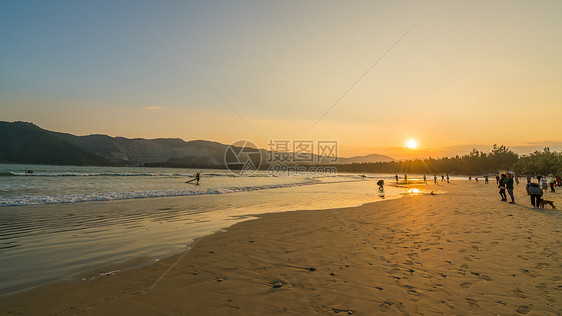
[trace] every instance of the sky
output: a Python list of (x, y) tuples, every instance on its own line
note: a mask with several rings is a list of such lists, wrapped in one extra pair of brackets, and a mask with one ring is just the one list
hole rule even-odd
[[(205, 139), (228, 144), (245, 138), (265, 149), (270, 140), (337, 140), (340, 157), (378, 153), (401, 159), (405, 158), (465, 154), (472, 148), (489, 151), (493, 144), (504, 144), (522, 153), (548, 146), (555, 150), (562, 150), (560, 127), (562, 112), (562, 1), (161, 1), (2, 1), (0, 7), (0, 120), (32, 122), (46, 129), (80, 135), (103, 134), (133, 138), (181, 138), (185, 140)], [(417, 140), (418, 149), (405, 148), (408, 139)]]

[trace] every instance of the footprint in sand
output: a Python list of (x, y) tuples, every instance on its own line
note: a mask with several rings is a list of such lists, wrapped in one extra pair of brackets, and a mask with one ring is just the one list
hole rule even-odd
[(449, 305), (447, 301), (442, 300), (441, 302), (440, 300), (440, 302), (451, 309), (454, 309), (454, 306), (450, 305)]
[(535, 267), (538, 269), (544, 269), (542, 268), (547, 267), (550, 265), (547, 263), (540, 263)]
[(518, 297), (522, 298), (526, 298), (526, 295), (524, 295), (524, 292), (518, 289), (514, 290), (514, 291)]
[(407, 293), (411, 295), (418, 296), (419, 296), (419, 294), (415, 289), (411, 288), (407, 290)]
[(527, 306), (519, 306), (517, 310), (516, 311), (517, 313), (522, 314), (528, 314), (526, 313), (530, 312), (531, 308)]
[(467, 302), (469, 303), (470, 307), (476, 309), (476, 308), (480, 308), (480, 307), (477, 302), (473, 299), (469, 298), (466, 298)]
[(480, 275), (479, 277), (484, 280), (487, 281), (493, 281), (493, 279), (486, 275)]
[(540, 289), (545, 289), (547, 288), (547, 284), (545, 283), (540, 283), (535, 286)]
[(334, 313), (338, 313), (343, 312), (348, 314), (349, 315), (355, 314), (354, 313), (354, 311), (350, 309), (346, 309), (332, 308), (332, 310)]
[(390, 301), (387, 301), (379, 305), (379, 310), (385, 312), (389, 311), (394, 304), (394, 303)]
[(469, 287), (473, 284), (470, 282), (467, 282), (460, 284), (461, 287), (466, 289), (471, 288)]
[(279, 281), (274, 281), (266, 283), (266, 285), (272, 288), (281, 288), (283, 285), (283, 283)]

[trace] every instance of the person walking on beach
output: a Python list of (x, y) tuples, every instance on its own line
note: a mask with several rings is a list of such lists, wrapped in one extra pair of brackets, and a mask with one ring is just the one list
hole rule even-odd
[(543, 191), (546, 192), (548, 188), (548, 181), (546, 177), (541, 177), (540, 181), (542, 188)]
[(442, 177), (442, 182), (445, 181), (445, 174), (443, 174)]
[(434, 173), (434, 183), (437, 184), (437, 177)]
[(470, 175), (468, 179), (470, 181), (472, 181), (472, 177)]
[(556, 181), (559, 188), (562, 184), (562, 178), (560, 176), (556, 176)]
[(396, 183), (398, 183), (399, 179), (398, 175), (395, 175)]
[(517, 175), (515, 178), (515, 182), (518, 186), (519, 184), (519, 178)]
[(447, 183), (451, 183), (449, 181), (449, 176), (447, 173), (446, 177)]
[(527, 182), (526, 189), (527, 193), (530, 197), (531, 203), (534, 209), (535, 208), (539, 208), (539, 207), (543, 193), (538, 183), (533, 183), (530, 181)]
[(551, 189), (551, 191), (549, 192), (555, 193), (554, 184), (555, 186), (556, 180), (552, 174), (550, 174), (549, 177), (548, 182)]
[(496, 175), (496, 180), (498, 186), (500, 181), (500, 176), (498, 175)]
[(484, 176), (485, 180), (485, 184), (488, 184), (489, 183), (489, 179), (488, 175), (486, 175)]
[(404, 174), (404, 183), (407, 184), (407, 176), (408, 175)]
[(507, 191), (510, 196), (511, 200), (512, 201), (508, 203), (510, 204), (515, 204), (513, 190), (514, 192), (514, 181), (513, 176), (510, 172), (508, 176), (505, 180), (504, 180)]
[(426, 176), (424, 173), (423, 178), (425, 184), (426, 182)]
[(198, 173), (200, 172), (196, 173), (195, 177), (196, 181), (196, 184), (199, 184), (200, 180), (200, 173)]
[(505, 183), (504, 181), (506, 177), (505, 174), (502, 174), (500, 180), (499, 179), (499, 184), (498, 188), (500, 188), (499, 193), (501, 197), (501, 201), (507, 201), (507, 199), (505, 191), (506, 188)]

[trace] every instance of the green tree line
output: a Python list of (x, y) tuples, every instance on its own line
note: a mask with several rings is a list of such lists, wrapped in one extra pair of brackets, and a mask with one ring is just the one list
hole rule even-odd
[(504, 145), (498, 146), (495, 144), (490, 152), (485, 152), (474, 149), (468, 154), (460, 156), (439, 158), (416, 159), (400, 161), (369, 163), (358, 163), (337, 165), (337, 171), (343, 172), (399, 173), (434, 174), (446, 173), (453, 174), (480, 175), (491, 173), (494, 174), (501, 170), (512, 170), (519, 174), (562, 174), (562, 153), (551, 152), (548, 148), (540, 152), (538, 151), (532, 154), (520, 156)]
[(536, 151), (529, 155), (522, 156), (513, 164), (512, 169), (518, 174), (541, 175), (553, 174), (562, 176), (562, 152), (551, 151), (548, 147), (541, 151)]

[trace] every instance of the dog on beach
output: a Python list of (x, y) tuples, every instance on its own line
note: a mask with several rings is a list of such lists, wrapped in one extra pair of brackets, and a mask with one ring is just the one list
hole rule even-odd
[(540, 208), (545, 208), (546, 205), (550, 205), (552, 209), (556, 209), (556, 208), (553, 201), (546, 200), (542, 199), (539, 205)]

